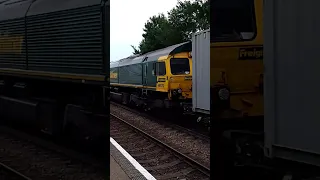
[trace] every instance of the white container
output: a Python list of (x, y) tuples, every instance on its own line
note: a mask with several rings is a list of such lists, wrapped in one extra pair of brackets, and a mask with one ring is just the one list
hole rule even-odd
[(192, 67), (192, 107), (193, 111), (197, 113), (201, 113), (210, 114), (210, 29), (194, 34), (192, 38), (192, 62), (193, 60)]

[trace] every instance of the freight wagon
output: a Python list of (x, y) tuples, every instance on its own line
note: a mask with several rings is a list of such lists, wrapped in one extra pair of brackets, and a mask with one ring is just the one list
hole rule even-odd
[(110, 70), (111, 98), (118, 100), (125, 104), (132, 104), (143, 107), (146, 111), (155, 108), (180, 108), (182, 102), (190, 102), (192, 97), (192, 70), (191, 47), (191, 42), (186, 42), (180, 44), (174, 45), (158, 50), (141, 55), (137, 55), (122, 59), (116, 62), (111, 63)]
[[(186, 111), (196, 116), (198, 122), (202, 121), (204, 123), (210, 124), (210, 118), (211, 106), (212, 98), (211, 100), (210, 81), (210, 29), (193, 34), (192, 39), (192, 73), (192, 106), (185, 106), (185, 111)], [(221, 85), (219, 91), (220, 95), (225, 90), (228, 94), (228, 89), (224, 88)], [(192, 110), (189, 108), (192, 107)]]
[[(8, 120), (17, 124), (30, 127), (54, 135), (61, 135), (67, 128), (75, 127), (81, 131), (83, 136), (89, 136), (91, 130), (96, 134), (107, 132), (107, 119), (91, 122), (91, 115), (108, 113), (109, 79), (109, 1), (103, 0), (27, 0), (22, 1), (8, 0), (1, 0), (0, 5), (0, 78), (1, 82), (0, 113), (2, 122)], [(17, 121), (22, 118), (25, 121)]]
[[(320, 144), (317, 140), (320, 135), (319, 130), (320, 126), (319, 119), (318, 100), (320, 100), (318, 83), (319, 75), (319, 68), (318, 53), (320, 49), (318, 45), (320, 38), (318, 31), (320, 22), (319, 17), (319, 12), (320, 2), (316, 0), (306, 1), (298, 0), (287, 2), (282, 2), (274, 0), (264, 2), (265, 38), (265, 56), (264, 60), (265, 72), (265, 109), (264, 130), (265, 134), (264, 149), (265, 156), (269, 158), (286, 160), (290, 163), (287, 170), (287, 178), (306, 179), (319, 179), (320, 175)], [(301, 164), (295, 163), (291, 162), (298, 162)]]

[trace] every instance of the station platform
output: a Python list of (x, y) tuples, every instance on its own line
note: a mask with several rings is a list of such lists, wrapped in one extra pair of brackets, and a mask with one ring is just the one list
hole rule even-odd
[(130, 180), (130, 178), (128, 176), (120, 166), (114, 159), (111, 155), (110, 153), (110, 179), (113, 180)]
[(110, 180), (129, 180), (133, 179), (138, 180), (155, 180), (155, 178), (145, 169), (125, 150), (111, 137), (110, 138)]

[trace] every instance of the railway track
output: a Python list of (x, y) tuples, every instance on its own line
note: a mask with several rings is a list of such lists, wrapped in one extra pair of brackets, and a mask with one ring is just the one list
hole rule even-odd
[(4, 166), (0, 165), (1, 169), (6, 169), (7, 175), (14, 174), (7, 171), (11, 169), (24, 175), (33, 180), (52, 179), (75, 179), (79, 180), (96, 179), (106, 179), (106, 163), (101, 162), (86, 154), (82, 153), (76, 151), (45, 140), (20, 131), (15, 130), (7, 127), (0, 126), (0, 161)]
[(157, 179), (199, 179), (210, 179), (210, 169), (206, 166), (197, 161), (181, 152), (174, 147), (171, 146), (159, 139), (151, 135), (147, 132), (134, 125), (112, 113), (110, 113), (110, 135), (123, 147), (147, 170)]
[(32, 179), (26, 176), (12, 168), (8, 166), (3, 163), (0, 162), (0, 179), (3, 180), (32, 180)]
[(110, 104), (110, 113), (111, 113), (121, 118), (127, 122), (137, 127), (145, 132), (162, 141), (169, 145), (178, 151), (188, 156), (202, 164), (206, 166), (206, 167), (210, 167), (210, 138), (193, 131), (173, 125), (170, 122), (166, 123), (160, 120), (158, 121), (151, 117), (151, 118), (140, 113), (137, 113), (133, 110), (128, 109), (114, 104)]
[(139, 111), (128, 107), (124, 105), (114, 102), (110, 101), (110, 104), (127, 110), (139, 115), (157, 122), (162, 124), (168, 127), (172, 127), (173, 129), (178, 130), (182, 132), (187, 133), (193, 136), (201, 139), (205, 141), (210, 141), (210, 135), (203, 132), (199, 132), (195, 130), (189, 128), (176, 124), (171, 121), (167, 119), (162, 119), (156, 118), (153, 116)]

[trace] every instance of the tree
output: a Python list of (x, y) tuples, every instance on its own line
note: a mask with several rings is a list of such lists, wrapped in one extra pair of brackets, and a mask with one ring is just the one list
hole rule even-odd
[(138, 47), (132, 46), (133, 50), (134, 50), (133, 54), (142, 54), (169, 46), (187, 41), (191, 38), (192, 33), (209, 28), (210, 17), (209, 2), (208, 0), (196, 0), (192, 1), (178, 1), (177, 5), (172, 10), (168, 12), (168, 19), (164, 14), (160, 14), (152, 17), (148, 20), (143, 30), (145, 32), (142, 34), (143, 38)]
[(142, 54), (159, 49), (175, 44), (180, 43), (182, 37), (182, 33), (176, 31), (172, 25), (165, 16), (164, 14), (160, 14), (150, 18), (145, 25), (144, 30), (143, 28), (144, 33), (142, 35), (143, 39), (139, 44), (138, 48), (134, 47), (136, 46), (131, 46), (134, 50), (133, 54), (137, 54), (141, 53)]
[(175, 30), (183, 32), (183, 40), (185, 41), (190, 39), (193, 33), (203, 30), (208, 29), (210, 26), (210, 10), (209, 1), (207, 0), (205, 1), (201, 0), (197, 0), (195, 1), (178, 1), (178, 3), (175, 8), (168, 12), (169, 16), (168, 17), (169, 21), (172, 25)]
[(133, 54), (136, 55), (140, 54), (140, 50), (135, 47), (136, 46), (131, 45), (131, 47), (132, 47), (134, 51)]

